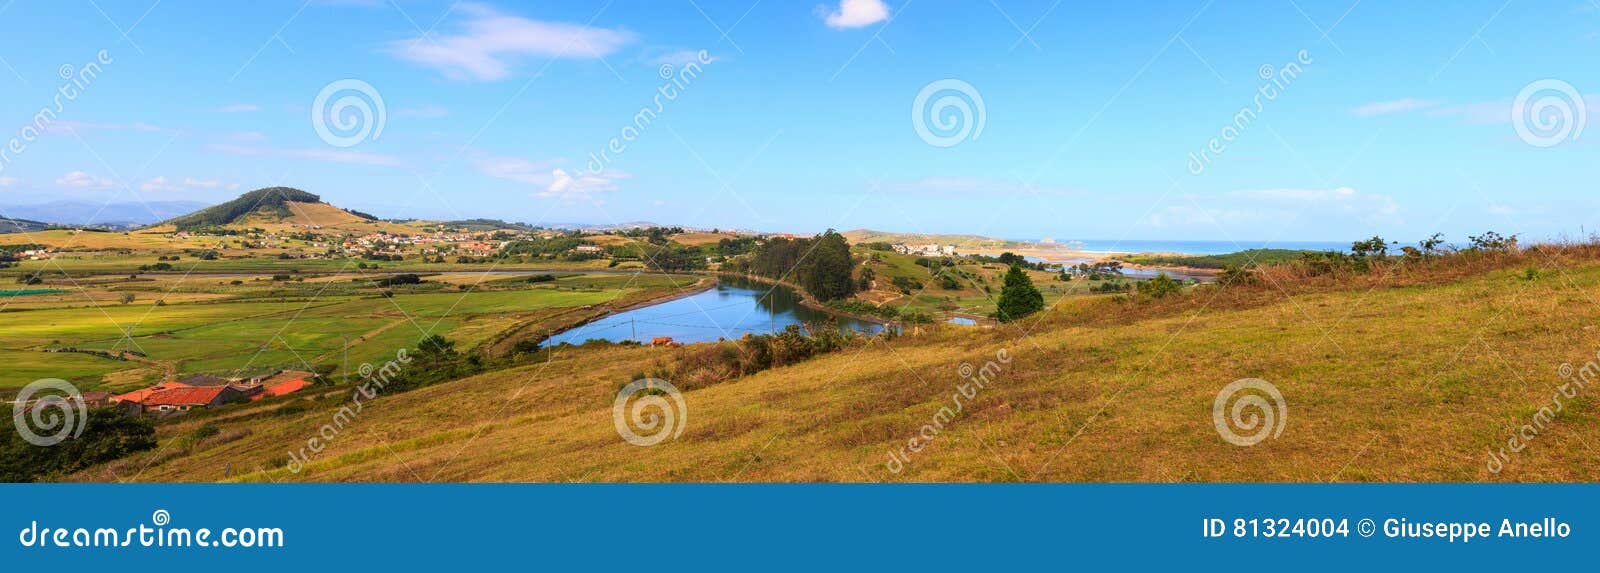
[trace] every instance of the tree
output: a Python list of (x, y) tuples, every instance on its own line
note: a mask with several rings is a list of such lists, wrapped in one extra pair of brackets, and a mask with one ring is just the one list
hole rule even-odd
[(121, 303), (125, 305), (130, 303), (135, 300), (135, 294), (130, 292), (126, 292), (121, 295), (119, 299)]
[(847, 241), (838, 233), (831, 229), (815, 238), (811, 254), (802, 263), (799, 274), (800, 282), (807, 292), (820, 301), (825, 301), (847, 298), (853, 294), (856, 286), (852, 279), (854, 264)]
[(1044, 305), (1043, 297), (1021, 266), (1013, 264), (1005, 275), (996, 317), (1003, 322), (1014, 321), (1043, 309)]

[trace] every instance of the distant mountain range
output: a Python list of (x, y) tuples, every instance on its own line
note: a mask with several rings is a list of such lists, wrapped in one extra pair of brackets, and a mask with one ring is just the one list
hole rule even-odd
[(41, 222), (22, 219), (13, 219), (0, 217), (0, 234), (24, 232), (34, 232), (46, 229), (49, 225)]
[(207, 203), (192, 201), (158, 201), (145, 203), (131, 202), (120, 202), (107, 204), (84, 201), (56, 201), (46, 203), (17, 205), (0, 205), (0, 217), (67, 226), (86, 226), (90, 225), (117, 228), (136, 227), (155, 223), (187, 214), (206, 207)]

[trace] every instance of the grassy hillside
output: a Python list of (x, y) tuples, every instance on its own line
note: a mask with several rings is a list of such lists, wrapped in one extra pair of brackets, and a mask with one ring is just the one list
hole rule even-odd
[[(275, 415), (249, 408), (162, 425), (162, 450), (86, 471), (78, 479), (221, 480), (229, 466), (237, 479), (256, 481), (1591, 481), (1600, 479), (1600, 417), (1592, 392), (1566, 401), (1561, 415), (1496, 474), (1486, 470), (1486, 456), (1551, 400), (1559, 364), (1592, 361), (1600, 344), (1600, 248), (1586, 247), (1380, 266), (1368, 272), (1314, 276), (1299, 268), (1269, 269), (1271, 279), (1244, 286), (1205, 286), (1158, 300), (1118, 297), (1076, 298), (1033, 321), (988, 328), (936, 327), (684, 393), (689, 413), (683, 436), (649, 448), (626, 444), (614, 430), (611, 407), (618, 388), (653, 365), (695, 348), (575, 348), (541, 361), (373, 401), (302, 474), (283, 469), (286, 457), (331, 420), (345, 393), (294, 403), (305, 410)], [(1248, 448), (1225, 443), (1214, 426), (1210, 410), (1220, 388), (1243, 377), (1269, 380), (1283, 392), (1288, 414), (1282, 435)], [(1003, 349), (1011, 358), (898, 474), (885, 468), (890, 455), (922, 430), (958, 390), (963, 364), (981, 365)], [(186, 436), (208, 421), (236, 433), (228, 443), (184, 447)]]
[(320, 196), (289, 187), (270, 187), (247, 192), (233, 200), (197, 211), (165, 222), (181, 230), (209, 226), (220, 226), (230, 224), (241, 218), (256, 212), (269, 212), (285, 218), (293, 215), (285, 205), (290, 202), (313, 203), (320, 203)]
[(1020, 248), (1026, 245), (1025, 243), (975, 235), (898, 233), (859, 229), (841, 233), (852, 245), (873, 242), (956, 245), (959, 251), (967, 252), (971, 251)]
[(1149, 254), (1124, 256), (1119, 259), (1129, 263), (1148, 266), (1175, 266), (1208, 269), (1221, 269), (1231, 266), (1243, 266), (1247, 264), (1267, 265), (1299, 260), (1303, 255), (1317, 251), (1282, 249), (1249, 249), (1232, 253), (1213, 255)]

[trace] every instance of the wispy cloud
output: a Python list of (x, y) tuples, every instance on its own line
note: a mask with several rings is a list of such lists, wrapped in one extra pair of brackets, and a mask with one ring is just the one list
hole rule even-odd
[(260, 107), (254, 104), (236, 103), (219, 107), (211, 111), (218, 113), (240, 113), (260, 111)]
[(538, 186), (548, 186), (552, 180), (550, 173), (560, 162), (547, 160), (541, 161), (531, 161), (519, 158), (499, 157), (482, 157), (474, 160), (474, 164), (479, 172), (490, 177)]
[(837, 9), (830, 12), (823, 8), (825, 22), (830, 27), (837, 29), (860, 28), (889, 19), (889, 9), (882, 0), (841, 0)]
[(483, 157), (473, 161), (479, 172), (487, 176), (541, 188), (537, 195), (541, 197), (567, 197), (614, 191), (618, 189), (617, 180), (628, 178), (628, 174), (614, 170), (606, 170), (596, 174), (580, 171), (574, 174), (558, 167), (562, 162), (558, 160), (531, 161), (526, 159), (503, 157)]
[(19, 182), (19, 180), (13, 177), (5, 176), (0, 176), (0, 187), (9, 187), (13, 186)]
[(72, 171), (55, 180), (55, 184), (63, 186), (84, 189), (100, 189), (113, 187), (114, 183), (111, 179), (98, 177), (82, 171)]
[(618, 178), (625, 178), (624, 174), (612, 171), (603, 172), (599, 175), (594, 175), (581, 172), (575, 178), (562, 169), (557, 169), (552, 172), (552, 181), (543, 192), (538, 194), (543, 197), (557, 197), (580, 196), (595, 193), (615, 191), (618, 187), (615, 182)]
[[(648, 52), (648, 62), (655, 65), (669, 65), (679, 66), (691, 63), (700, 64), (700, 53), (704, 50), (678, 49), (658, 49)], [(712, 57), (710, 61), (716, 61), (717, 57)]]
[(185, 178), (183, 184), (185, 187), (201, 189), (216, 189), (221, 186), (221, 182), (217, 180), (199, 180), (192, 178)]
[(177, 190), (177, 188), (171, 185), (169, 180), (163, 176), (159, 176), (150, 179), (141, 184), (139, 188), (140, 192), (148, 192), (171, 191)]
[(450, 111), (444, 107), (431, 105), (403, 108), (395, 112), (396, 117), (413, 117), (427, 119), (434, 119), (447, 117), (450, 115)]
[(611, 54), (634, 40), (634, 34), (624, 30), (592, 27), (562, 22), (543, 21), (505, 14), (484, 5), (466, 4), (456, 10), (467, 15), (467, 19), (454, 34), (433, 34), (429, 37), (392, 42), (387, 49), (394, 56), (435, 69), (450, 79), (494, 81), (509, 77), (513, 66), (522, 59), (531, 56), (578, 59), (598, 59)]
[(1009, 181), (968, 177), (931, 176), (909, 181), (898, 181), (884, 183), (881, 188), (886, 192), (934, 195), (950, 195), (954, 196), (973, 195), (991, 195), (1020, 193), (1042, 195), (1059, 195), (1072, 194), (1071, 190)]
[(403, 167), (406, 163), (395, 156), (345, 149), (317, 148), (293, 149), (284, 149), (221, 143), (210, 145), (211, 150), (242, 156), (276, 157), (346, 164), (354, 164), (389, 167)]
[(51, 133), (67, 133), (97, 131), (132, 131), (154, 133), (177, 134), (179, 130), (170, 128), (166, 128), (142, 122), (124, 123), (105, 123), (70, 121), (58, 121), (47, 125), (45, 131)]
[(1407, 98), (1396, 100), (1376, 102), (1363, 105), (1352, 110), (1352, 114), (1359, 117), (1370, 117), (1415, 111), (1434, 108), (1444, 104), (1439, 101)]
[(1241, 199), (1257, 204), (1263, 204), (1268, 206), (1290, 204), (1298, 210), (1313, 207), (1338, 209), (1350, 215), (1366, 220), (1398, 216), (1399, 209), (1393, 198), (1386, 195), (1360, 192), (1350, 187), (1339, 187), (1332, 189), (1297, 189), (1287, 188), (1235, 191), (1228, 194), (1230, 198)]
[[(1476, 124), (1504, 124), (1512, 121), (1513, 107), (1513, 99), (1507, 98), (1498, 100), (1463, 103), (1451, 103), (1437, 100), (1405, 99), (1371, 103), (1360, 106), (1352, 110), (1352, 114), (1359, 117), (1371, 117), (1412, 113), (1420, 113), (1431, 118), (1453, 118)], [(1582, 96), (1583, 106), (1588, 109), (1600, 109), (1600, 94), (1589, 94)]]
[(1349, 186), (1330, 189), (1281, 188), (1241, 190), (1224, 193), (1191, 196), (1192, 202), (1167, 206), (1151, 213), (1145, 221), (1153, 227), (1194, 227), (1207, 228), (1217, 225), (1244, 233), (1256, 228), (1278, 224), (1315, 213), (1321, 219), (1341, 215), (1373, 226), (1388, 223), (1400, 223), (1400, 210), (1394, 199), (1386, 195), (1361, 192)]

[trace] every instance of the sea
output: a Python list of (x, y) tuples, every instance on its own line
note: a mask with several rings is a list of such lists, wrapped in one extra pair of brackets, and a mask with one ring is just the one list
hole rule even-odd
[(1112, 240), (1065, 240), (1057, 239), (1055, 244), (1068, 246), (1076, 250), (1091, 253), (1173, 253), (1193, 255), (1212, 255), (1232, 253), (1244, 250), (1265, 248), (1276, 249), (1340, 251), (1348, 251), (1352, 243), (1346, 242), (1314, 241), (1253, 241), (1179, 240), (1138, 240), (1134, 239)]

